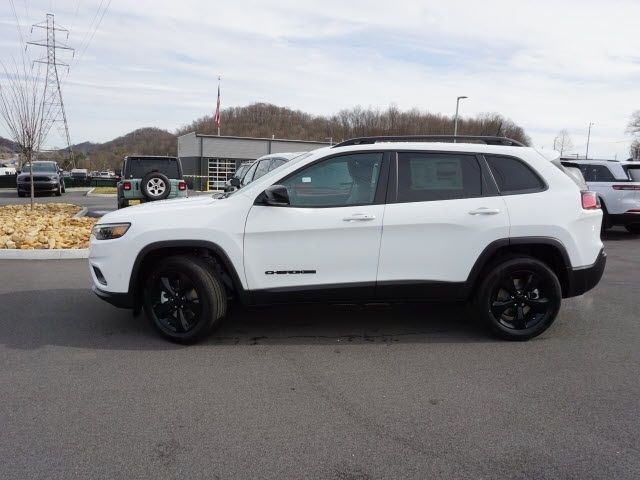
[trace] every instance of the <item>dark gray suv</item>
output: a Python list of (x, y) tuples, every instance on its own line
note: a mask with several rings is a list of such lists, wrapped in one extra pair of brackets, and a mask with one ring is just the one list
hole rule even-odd
[[(34, 193), (52, 193), (60, 197), (65, 191), (65, 187), (63, 175), (58, 165), (55, 161), (34, 161), (32, 165), (33, 177)], [(22, 172), (17, 177), (17, 193), (20, 198), (30, 194), (31, 188), (30, 169), (28, 165), (24, 165)]]

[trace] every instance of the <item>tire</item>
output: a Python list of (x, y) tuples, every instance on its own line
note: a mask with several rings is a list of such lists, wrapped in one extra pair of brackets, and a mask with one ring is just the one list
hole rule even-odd
[(129, 204), (128, 200), (122, 198), (121, 200), (120, 197), (117, 201), (117, 207), (118, 209), (125, 208), (129, 206)]
[(149, 200), (161, 200), (166, 198), (169, 196), (171, 189), (171, 184), (167, 176), (158, 172), (150, 172), (143, 177), (141, 181), (141, 190), (144, 196)]
[(18, 197), (25, 197), (25, 193), (18, 191), (17, 193)]
[(66, 186), (63, 182), (62, 185), (62, 193), (66, 193)]
[(630, 233), (635, 234), (640, 234), (640, 224), (636, 223), (637, 224), (633, 224), (625, 225), (625, 229)]
[(601, 227), (601, 233), (605, 233), (604, 232), (612, 227), (608, 211), (604, 202), (600, 198), (601, 207), (603, 214), (602, 222)]
[(561, 285), (555, 273), (545, 264), (531, 257), (520, 256), (506, 258), (489, 268), (483, 276), (474, 303), (475, 312), (496, 336), (509, 340), (526, 340), (539, 335), (552, 325), (559, 311), (562, 295)]
[(62, 189), (61, 185), (58, 185), (58, 189), (55, 192), (55, 196), (56, 196), (60, 197), (62, 194)]
[(227, 310), (227, 299), (224, 286), (202, 259), (192, 256), (173, 256), (162, 260), (156, 268), (152, 270), (145, 280), (143, 295), (143, 307), (147, 317), (162, 336), (174, 343), (191, 344), (207, 336), (223, 320)]

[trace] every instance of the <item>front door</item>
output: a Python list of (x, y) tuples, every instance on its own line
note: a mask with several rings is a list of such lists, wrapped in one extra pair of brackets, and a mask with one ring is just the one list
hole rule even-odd
[(254, 205), (250, 210), (245, 227), (244, 250), (245, 272), (249, 289), (264, 294), (260, 301), (278, 301), (277, 293), (286, 294), (286, 300), (321, 299), (331, 300), (373, 298), (374, 293), (384, 210), (384, 196), (387, 176), (382, 174), (384, 153), (368, 152), (329, 157), (304, 167), (276, 183), (286, 186), (289, 194), (290, 206)]

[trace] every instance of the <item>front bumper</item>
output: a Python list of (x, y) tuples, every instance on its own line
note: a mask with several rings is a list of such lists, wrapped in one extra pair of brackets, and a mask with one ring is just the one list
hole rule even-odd
[[(53, 181), (51, 182), (34, 182), (34, 192), (56, 192), (60, 185), (58, 182)], [(31, 185), (28, 181), (27, 183), (18, 183), (17, 186), (18, 191), (23, 192), (27, 192), (27, 193), (31, 191)]]
[(92, 290), (98, 297), (116, 307), (130, 309), (134, 307), (134, 302), (132, 296), (128, 293), (114, 293), (105, 291), (98, 288), (97, 286), (93, 285)]
[(568, 270), (568, 289), (563, 295), (564, 298), (579, 296), (594, 288), (599, 282), (603, 275), (606, 264), (606, 260), (607, 256), (603, 248), (599, 253), (595, 263), (587, 267), (573, 268)]

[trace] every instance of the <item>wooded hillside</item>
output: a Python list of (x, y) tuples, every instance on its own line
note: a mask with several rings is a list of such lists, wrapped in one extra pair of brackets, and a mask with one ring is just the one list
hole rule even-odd
[[(410, 135), (415, 134), (432, 135), (453, 133), (453, 117), (414, 109), (407, 111), (400, 111), (396, 106), (391, 106), (384, 110), (358, 107), (341, 111), (332, 116), (317, 116), (300, 111), (264, 103), (258, 103), (243, 107), (231, 107), (222, 110), (221, 119), (221, 135), (269, 137), (309, 140), (324, 140), (330, 138), (336, 141), (359, 136), (376, 135)], [(510, 120), (493, 113), (459, 120), (458, 133), (470, 135), (492, 135), (505, 136), (530, 145), (530, 140), (522, 128)], [(212, 116), (204, 116), (177, 130), (178, 135), (194, 131), (206, 134), (215, 134), (216, 130)]]
[[(344, 110), (330, 116), (322, 116), (265, 103), (257, 103), (244, 107), (231, 107), (221, 110), (221, 135), (271, 138), (272, 134), (277, 138), (324, 141), (331, 139), (335, 142), (354, 137), (373, 135), (410, 135), (414, 134), (433, 135), (453, 133), (453, 117), (417, 110), (401, 111), (393, 105), (384, 110), (358, 107)], [(94, 170), (117, 169), (125, 155), (144, 154), (177, 155), (177, 135), (193, 132), (208, 134), (218, 133), (210, 114), (180, 128), (174, 133), (157, 128), (141, 128), (105, 143), (84, 142), (73, 146), (77, 166)], [(458, 130), (459, 135), (492, 135), (505, 136), (530, 145), (530, 140), (522, 127), (498, 114), (492, 113), (470, 118), (460, 118)], [(9, 150), (14, 143), (0, 138), (0, 144)]]

